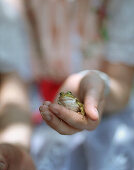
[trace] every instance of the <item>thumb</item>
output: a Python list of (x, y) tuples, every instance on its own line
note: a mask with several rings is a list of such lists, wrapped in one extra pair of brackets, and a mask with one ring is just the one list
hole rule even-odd
[(86, 114), (91, 120), (95, 121), (99, 120), (100, 114), (99, 116), (98, 108), (100, 100), (100, 94), (97, 90), (93, 89), (91, 90), (89, 90), (86, 94), (85, 98), (84, 99), (84, 105)]

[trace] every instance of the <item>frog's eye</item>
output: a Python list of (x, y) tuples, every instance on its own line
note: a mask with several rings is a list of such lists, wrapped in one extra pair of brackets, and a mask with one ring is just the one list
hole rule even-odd
[(69, 91), (68, 90), (67, 94), (71, 95), (73, 94)]
[(60, 92), (60, 96), (64, 95), (64, 92)]

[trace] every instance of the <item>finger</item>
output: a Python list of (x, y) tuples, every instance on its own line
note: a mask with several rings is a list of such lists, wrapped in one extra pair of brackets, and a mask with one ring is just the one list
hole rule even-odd
[(94, 121), (99, 119), (98, 106), (99, 103), (102, 97), (103, 95), (104, 97), (104, 89), (105, 85), (103, 80), (98, 75), (98, 74), (91, 72), (91, 73), (85, 76), (82, 80), (80, 84), (79, 90), (79, 94), (81, 99), (84, 103), (86, 115), (92, 120), (94, 120)]
[(45, 101), (42, 103), (44, 104), (39, 107), (39, 111), (41, 112), (45, 111), (46, 107), (48, 108), (48, 106), (52, 103), (49, 101)]
[(48, 106), (52, 103), (50, 101), (45, 101), (44, 100), (43, 105), (46, 105)]
[(78, 113), (71, 110), (69, 110), (62, 106), (57, 104), (50, 104), (49, 106), (49, 110), (53, 112), (57, 117), (61, 119), (69, 125), (74, 128), (79, 129), (81, 130), (86, 129), (87, 125), (88, 127), (88, 122), (86, 117)]
[(42, 117), (48, 125), (58, 132), (59, 133), (63, 135), (71, 135), (80, 131), (80, 130), (73, 128), (72, 127), (68, 125), (63, 121), (57, 117), (51, 112), (49, 110), (47, 106), (45, 107), (44, 105), (44, 110), (45, 111), (41, 112)]
[(102, 88), (104, 87), (99, 87), (97, 88), (93, 87), (93, 88), (88, 90), (85, 95), (84, 102), (85, 111), (87, 115), (90, 119), (95, 121), (98, 120), (99, 120), (99, 115), (100, 117), (98, 110), (99, 103), (102, 99), (104, 89)]
[(87, 92), (84, 100), (84, 106), (86, 114), (91, 120), (98, 120), (99, 119), (99, 115), (98, 110), (97, 111), (99, 99), (95, 91), (92, 90), (92, 91)]

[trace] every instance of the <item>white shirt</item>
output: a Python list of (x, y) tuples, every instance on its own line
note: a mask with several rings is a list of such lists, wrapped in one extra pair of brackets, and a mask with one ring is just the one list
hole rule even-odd
[(134, 65), (134, 0), (109, 0), (108, 11), (107, 30), (108, 28), (109, 41), (106, 43), (105, 48), (105, 53), (106, 59), (112, 62), (121, 62), (125, 63), (129, 65)]

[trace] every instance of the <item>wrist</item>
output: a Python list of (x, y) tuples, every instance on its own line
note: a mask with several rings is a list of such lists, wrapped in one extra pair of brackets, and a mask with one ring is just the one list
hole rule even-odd
[(86, 70), (79, 72), (79, 76), (80, 74), (81, 78), (83, 78), (89, 74), (97, 74), (101, 79), (104, 83), (104, 95), (105, 97), (109, 95), (110, 93), (110, 77), (105, 73), (101, 71), (97, 70)]

